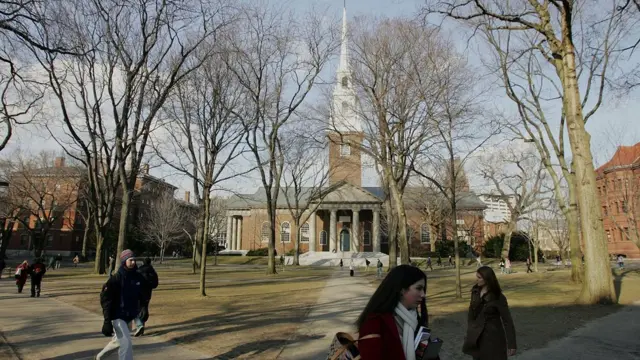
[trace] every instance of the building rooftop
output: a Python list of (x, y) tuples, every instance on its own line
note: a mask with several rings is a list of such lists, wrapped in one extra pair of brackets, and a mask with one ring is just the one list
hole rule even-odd
[(631, 166), (634, 165), (640, 165), (640, 142), (636, 144), (631, 146), (619, 146), (612, 158), (606, 163), (599, 167), (596, 171), (599, 175), (601, 175), (609, 171), (614, 170), (618, 168)]

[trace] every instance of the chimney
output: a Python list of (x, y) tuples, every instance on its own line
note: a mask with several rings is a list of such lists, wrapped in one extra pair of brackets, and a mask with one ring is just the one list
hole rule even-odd
[(57, 168), (61, 168), (65, 166), (65, 158), (63, 157), (56, 157), (54, 161), (54, 167)]
[(190, 191), (186, 191), (184, 195), (184, 201), (188, 203), (190, 203)]
[(149, 175), (149, 164), (145, 164), (147, 163), (143, 164), (143, 172), (144, 174)]

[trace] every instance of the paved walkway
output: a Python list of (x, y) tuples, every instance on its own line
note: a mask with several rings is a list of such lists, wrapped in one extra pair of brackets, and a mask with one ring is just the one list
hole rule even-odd
[(349, 270), (337, 270), (326, 284), (317, 301), (289, 345), (284, 348), (277, 360), (326, 360), (327, 353), (331, 342), (336, 332), (340, 331), (349, 332), (355, 332), (354, 322), (368, 301), (375, 288), (369, 285), (369, 280), (358, 277), (349, 277)]
[(640, 301), (634, 306), (629, 306), (617, 312), (591, 322), (585, 326), (572, 332), (566, 337), (552, 342), (542, 349), (534, 349), (515, 357), (514, 360), (572, 360), (576, 359), (587, 360), (613, 359), (620, 360), (640, 360), (640, 342), (638, 338), (640, 331)]
[[(10, 279), (0, 279), (0, 330), (4, 338), (0, 335), (0, 359), (43, 359), (68, 360), (92, 359), (110, 341), (100, 333), (103, 320), (101, 316), (48, 297), (29, 298), (29, 288), (25, 287), (22, 294), (17, 294), (14, 281)], [(211, 358), (153, 336), (145, 336), (133, 339), (135, 360), (170, 359), (191, 360)], [(109, 360), (117, 358), (117, 352), (108, 357)], [(11, 348), (16, 349), (18, 357), (12, 354)], [(6, 344), (4, 339), (10, 343), (10, 347)]]

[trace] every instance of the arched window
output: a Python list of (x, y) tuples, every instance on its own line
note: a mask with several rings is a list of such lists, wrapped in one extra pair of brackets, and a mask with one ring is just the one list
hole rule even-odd
[(325, 230), (322, 230), (320, 233), (320, 245), (326, 245), (328, 244), (327, 233)]
[(421, 226), (421, 244), (430, 244), (430, 231), (429, 226), (427, 223), (423, 223)]
[(371, 235), (370, 231), (366, 230), (363, 234), (363, 239), (364, 245), (371, 245)]
[(301, 237), (300, 242), (306, 243), (309, 242), (309, 233), (310, 227), (308, 223), (306, 223), (301, 226), (300, 233)]
[(346, 76), (342, 77), (341, 82), (342, 87), (347, 88), (348, 86), (348, 78), (349, 77)]
[(340, 156), (343, 157), (349, 156), (351, 152), (350, 149), (350, 145), (345, 143), (344, 143), (340, 145)]
[(268, 242), (269, 240), (270, 230), (270, 226), (268, 222), (263, 222), (261, 229), (261, 241), (264, 242)]
[(291, 238), (290, 236), (291, 232), (290, 223), (288, 222), (283, 222), (281, 225), (281, 232), (280, 234), (282, 243), (289, 243)]

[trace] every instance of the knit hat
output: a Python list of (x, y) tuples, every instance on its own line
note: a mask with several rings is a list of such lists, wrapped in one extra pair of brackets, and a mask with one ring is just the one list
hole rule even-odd
[(127, 259), (135, 257), (134, 253), (131, 250), (127, 249), (120, 254), (120, 260), (124, 263)]

